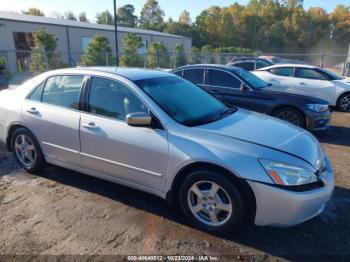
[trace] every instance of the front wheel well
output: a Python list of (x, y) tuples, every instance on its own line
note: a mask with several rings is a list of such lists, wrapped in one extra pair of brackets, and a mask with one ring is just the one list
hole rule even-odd
[(239, 190), (242, 195), (243, 200), (245, 206), (247, 210), (246, 214), (247, 222), (252, 223), (255, 217), (256, 207), (256, 201), (255, 196), (252, 190), (249, 185), (244, 179), (240, 178), (235, 175), (230, 171), (220, 166), (211, 163), (201, 162), (197, 162), (188, 165), (182, 168), (176, 175), (173, 181), (171, 189), (166, 195), (166, 199), (169, 205), (174, 206), (179, 206), (179, 200), (178, 198), (180, 187), (186, 176), (187, 175), (194, 171), (203, 170), (208, 170), (220, 173), (223, 176), (232, 182)]
[(15, 125), (11, 125), (8, 131), (6, 140), (6, 144), (7, 150), (11, 152), (12, 150), (11, 145), (11, 141), (12, 135), (16, 129), (23, 128), (27, 129), (26, 127), (20, 124), (13, 124)]

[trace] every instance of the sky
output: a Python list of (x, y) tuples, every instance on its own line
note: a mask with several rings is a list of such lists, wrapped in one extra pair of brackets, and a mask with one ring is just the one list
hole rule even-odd
[[(95, 13), (107, 10), (105, 9), (113, 10), (113, 0), (0, 0), (0, 10), (7, 11), (19, 11), (28, 9), (30, 7), (37, 7), (42, 10), (43, 10), (46, 16), (54, 16), (54, 12), (58, 12), (63, 13), (69, 10), (73, 11), (76, 14), (85, 11), (89, 19), (94, 22)], [(181, 12), (185, 9), (190, 13), (192, 20), (195, 20), (195, 17), (200, 14), (201, 11), (213, 5), (217, 5), (223, 7), (234, 3), (234, 0), (185, 0), (158, 0), (159, 4), (165, 12), (166, 18), (167, 19), (171, 17), (176, 20)], [(348, 5), (350, 4), (350, 0), (304, 0), (304, 8), (307, 9), (312, 6), (319, 6), (330, 12), (339, 4)], [(121, 6), (126, 4), (130, 4), (134, 5), (138, 16), (146, 0), (135, 0), (131, 1), (123, 0), (117, 0), (117, 6)], [(237, 0), (236, 3), (245, 4), (250, 0)]]

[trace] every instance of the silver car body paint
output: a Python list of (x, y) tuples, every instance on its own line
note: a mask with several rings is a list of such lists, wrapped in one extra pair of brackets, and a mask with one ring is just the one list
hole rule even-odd
[[(174, 179), (181, 169), (191, 164), (200, 162), (209, 163), (225, 168), (237, 177), (247, 180), (255, 196), (257, 205), (255, 224), (262, 225), (290, 226), (299, 223), (321, 212), (324, 205), (331, 195), (334, 186), (332, 169), (318, 141), (309, 132), (277, 119), (242, 109), (223, 119), (209, 124), (195, 127), (189, 127), (179, 124), (166, 114), (156, 103), (134, 84), (134, 80), (149, 78), (174, 76), (165, 72), (129, 69), (115, 70), (79, 68), (51, 71), (36, 77), (15, 89), (0, 92), (0, 140), (6, 142), (10, 126), (20, 124), (31, 130), (39, 141), (46, 159), (50, 163), (145, 191), (164, 198), (171, 189)], [(125, 122), (33, 101), (26, 99), (28, 94), (47, 77), (59, 74), (95, 75), (123, 82), (135, 93), (161, 122), (165, 130), (128, 126)], [(258, 161), (259, 157), (300, 166), (316, 173), (324, 162), (327, 161), (328, 169), (324, 188), (302, 192), (294, 192), (270, 186), (273, 182)], [(84, 128), (88, 122), (95, 122), (100, 130), (95, 131)], [(39, 111), (39, 115), (32, 115), (26, 111), (34, 106)], [(282, 213), (278, 207), (285, 207)]]

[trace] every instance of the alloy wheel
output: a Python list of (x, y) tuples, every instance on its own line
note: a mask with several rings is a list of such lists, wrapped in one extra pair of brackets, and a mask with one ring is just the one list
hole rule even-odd
[(340, 102), (340, 106), (342, 110), (342, 111), (346, 112), (350, 112), (350, 95), (345, 95), (341, 100)]
[(189, 208), (193, 215), (201, 222), (207, 225), (214, 226), (219, 226), (225, 224), (230, 218), (232, 214), (233, 210), (233, 206), (231, 202), (230, 198), (226, 191), (219, 185), (211, 181), (198, 181), (189, 188), (187, 197)]
[(302, 123), (300, 119), (299, 115), (292, 111), (286, 110), (282, 110), (284, 111), (280, 111), (275, 115), (274, 115), (275, 117), (280, 119), (291, 123), (297, 126), (302, 126)]
[(30, 137), (27, 136), (23, 134), (16, 136), (15, 143), (15, 149), (16, 155), (18, 159), (25, 167), (29, 169), (33, 167), (35, 164), (37, 156), (36, 150), (33, 142)]

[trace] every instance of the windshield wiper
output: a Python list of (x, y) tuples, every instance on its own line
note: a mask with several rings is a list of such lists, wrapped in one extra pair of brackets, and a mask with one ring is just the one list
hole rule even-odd
[(226, 116), (230, 115), (236, 111), (238, 110), (236, 109), (228, 109), (224, 111), (217, 115), (213, 120), (213, 121), (217, 121), (226, 117)]
[(217, 115), (214, 117), (208, 117), (195, 120), (191, 121), (189, 121), (186, 123), (184, 123), (188, 126), (192, 126), (190, 127), (202, 125), (214, 122), (224, 118), (229, 115), (230, 115), (238, 110), (237, 109), (231, 108), (229, 109), (227, 109), (221, 112)]

